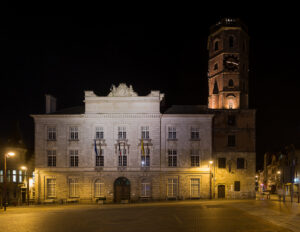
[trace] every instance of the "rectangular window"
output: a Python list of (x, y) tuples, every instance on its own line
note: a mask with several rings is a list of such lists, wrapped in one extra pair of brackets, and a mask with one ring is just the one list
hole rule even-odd
[(7, 179), (6, 177), (8, 183), (9, 182), (11, 181), (11, 174), (10, 170), (7, 170)]
[(176, 167), (177, 165), (177, 150), (171, 149), (169, 149), (168, 152), (168, 166), (171, 167)]
[(3, 177), (4, 173), (3, 175), (3, 170), (0, 170), (0, 183), (3, 183)]
[(245, 162), (244, 158), (237, 158), (237, 169), (244, 169), (245, 167)]
[(78, 151), (79, 150), (70, 150), (70, 166), (73, 167), (78, 167), (79, 162)]
[(103, 127), (96, 127), (96, 131), (95, 138), (98, 139), (104, 139), (104, 132)]
[(150, 197), (151, 191), (151, 187), (150, 183), (141, 183), (141, 197)]
[(234, 191), (240, 191), (240, 181), (235, 181), (234, 184)]
[(150, 149), (148, 147), (144, 149), (145, 153), (144, 155), (142, 151), (141, 152), (141, 163), (142, 167), (149, 167), (150, 165)]
[(231, 146), (232, 147), (236, 145), (236, 140), (235, 135), (228, 135), (228, 146)]
[(168, 127), (168, 139), (173, 140), (171, 139), (176, 139), (176, 128), (174, 127)]
[(150, 138), (149, 133), (149, 126), (142, 126), (141, 129), (141, 138), (145, 139), (149, 139)]
[(17, 182), (17, 172), (18, 171), (14, 170), (12, 172), (12, 178), (13, 182)]
[(50, 140), (55, 141), (56, 139), (56, 127), (47, 127), (47, 140)]
[(56, 167), (56, 150), (47, 150), (47, 161), (48, 167)]
[(236, 122), (235, 117), (234, 115), (229, 115), (228, 118), (228, 125), (233, 126), (234, 126)]
[(94, 193), (95, 197), (104, 197), (104, 183), (101, 183), (98, 179), (95, 183), (94, 189)]
[(191, 130), (191, 139), (194, 140), (199, 140), (200, 138), (200, 133), (199, 128), (192, 127)]
[(23, 181), (22, 174), (22, 170), (19, 170), (19, 183), (22, 183)]
[(123, 166), (126, 167), (127, 165), (127, 153), (126, 149), (121, 149), (119, 152), (118, 164), (119, 166)]
[(199, 150), (197, 149), (191, 149), (191, 166), (194, 167), (199, 167), (200, 165), (200, 161)]
[(200, 197), (200, 179), (198, 178), (192, 178), (191, 181), (191, 196), (192, 198), (196, 198)]
[(170, 197), (177, 197), (178, 186), (177, 183), (178, 185), (177, 179), (173, 178), (169, 178), (168, 181), (167, 196)]
[(104, 165), (104, 151), (103, 149), (99, 149), (97, 150), (96, 159), (96, 166), (99, 167), (103, 167)]
[(126, 127), (118, 127), (118, 139), (126, 139)]
[(70, 127), (70, 135), (69, 139), (72, 140), (79, 140), (79, 132), (78, 127)]
[(218, 168), (226, 168), (226, 158), (218, 158)]
[(79, 197), (78, 186), (78, 179), (69, 179), (69, 196), (72, 197)]
[(47, 197), (50, 198), (56, 197), (56, 179), (47, 179)]

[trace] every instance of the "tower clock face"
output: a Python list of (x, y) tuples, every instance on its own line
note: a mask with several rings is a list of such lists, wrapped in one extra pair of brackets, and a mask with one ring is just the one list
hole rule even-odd
[(235, 55), (230, 55), (225, 57), (223, 62), (224, 64), (225, 69), (229, 71), (237, 71), (239, 67), (239, 61), (238, 57), (234, 56)]

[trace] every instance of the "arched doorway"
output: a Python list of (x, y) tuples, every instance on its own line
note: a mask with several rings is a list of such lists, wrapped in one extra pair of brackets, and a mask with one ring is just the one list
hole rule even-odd
[(222, 198), (220, 199), (225, 198), (225, 185), (218, 185), (218, 198)]
[(120, 203), (123, 200), (130, 200), (130, 182), (127, 178), (123, 177), (120, 177), (116, 179), (114, 183), (114, 200), (116, 203)]

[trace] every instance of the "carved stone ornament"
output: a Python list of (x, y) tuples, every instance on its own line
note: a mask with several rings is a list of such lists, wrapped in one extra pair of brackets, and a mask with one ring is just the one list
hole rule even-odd
[(133, 90), (132, 85), (129, 86), (129, 87), (124, 83), (120, 83), (118, 87), (117, 87), (114, 85), (113, 84), (110, 90), (111, 92), (107, 95), (110, 97), (134, 97), (139, 95)]

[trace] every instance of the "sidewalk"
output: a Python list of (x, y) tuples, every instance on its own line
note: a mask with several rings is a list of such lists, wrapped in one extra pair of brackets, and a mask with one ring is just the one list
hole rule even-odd
[[(283, 197), (280, 198), (279, 195), (275, 194), (268, 194), (270, 195), (264, 194), (264, 195), (260, 193), (257, 193), (256, 195), (256, 199), (259, 200), (264, 200), (279, 201), (283, 202)], [(293, 200), (292, 202), (295, 203), (299, 203), (299, 204), (299, 208), (300, 206), (299, 200), (300, 202), (300, 199), (297, 199), (299, 198), (294, 196), (292, 200)], [(292, 196), (285, 196), (285, 202), (290, 202), (291, 204), (291, 197)]]

